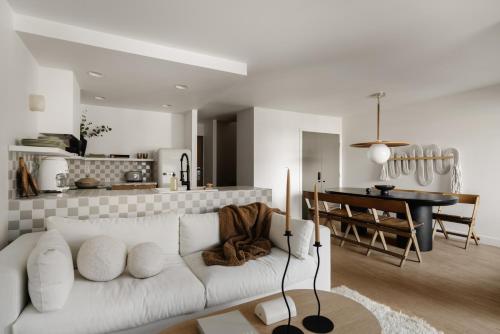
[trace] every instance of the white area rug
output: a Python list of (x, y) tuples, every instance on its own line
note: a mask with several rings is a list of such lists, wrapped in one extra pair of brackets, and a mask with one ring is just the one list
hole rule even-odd
[(413, 317), (393, 310), (387, 306), (376, 302), (360, 294), (356, 291), (352, 290), (345, 286), (341, 286), (332, 289), (332, 292), (336, 293), (351, 299), (359, 303), (372, 312), (379, 322), (382, 329), (382, 334), (442, 334), (442, 332), (429, 325), (426, 321), (417, 317)]

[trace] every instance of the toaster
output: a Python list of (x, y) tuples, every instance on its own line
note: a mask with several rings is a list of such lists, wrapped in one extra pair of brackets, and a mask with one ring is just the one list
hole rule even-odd
[(142, 172), (137, 170), (135, 171), (129, 171), (125, 173), (125, 180), (128, 182), (142, 182)]

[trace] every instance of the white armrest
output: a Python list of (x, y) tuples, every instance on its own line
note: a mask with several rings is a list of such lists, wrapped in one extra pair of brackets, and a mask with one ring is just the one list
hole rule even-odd
[[(318, 273), (317, 284), (316, 283), (317, 289), (327, 291), (331, 291), (331, 232), (329, 228), (325, 226), (320, 226), (320, 239), (321, 247), (319, 248), (320, 258), (320, 268)], [(317, 257), (317, 248), (313, 246), (315, 241), (315, 233), (313, 233), (309, 254), (316, 259)]]
[(5, 334), (10, 333), (11, 327), (24, 308), (29, 298), (27, 288), (27, 272), (26, 268), (27, 260), (32, 250), (43, 232), (23, 234), (0, 252), (0, 333)]

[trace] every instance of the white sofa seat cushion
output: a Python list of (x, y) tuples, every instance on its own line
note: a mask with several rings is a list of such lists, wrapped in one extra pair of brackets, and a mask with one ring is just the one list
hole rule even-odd
[(120, 240), (124, 242), (129, 250), (134, 246), (140, 243), (149, 242), (154, 242), (158, 244), (166, 254), (179, 254), (179, 214), (175, 213), (167, 213), (157, 215), (142, 217), (120, 218), (100, 218), (85, 220), (81, 220), (62, 217), (49, 217), (47, 220), (47, 230), (57, 229), (63, 236), (70, 246), (75, 264), (78, 251), (83, 242), (94, 237), (101, 235), (106, 235)]
[(111, 282), (93, 282), (85, 279), (75, 272), (75, 281), (72, 290), (64, 308), (56, 312), (40, 314), (30, 303), (24, 310), (13, 326), (13, 334), (20, 334), (35, 333), (39, 334), (96, 333), (106, 333), (139, 326), (163, 319), (179, 315), (203, 310), (206, 303), (203, 285), (188, 268), (180, 256), (169, 255), (165, 270), (158, 275), (145, 279), (137, 279), (125, 273)]
[(206, 213), (204, 214), (186, 214), (180, 217), (180, 255), (184, 256), (216, 246), (220, 244), (219, 225), (219, 213)]
[[(206, 290), (207, 306), (213, 306), (274, 291), (281, 289), (281, 282), (288, 255), (287, 253), (273, 246), (269, 255), (253, 260), (247, 262), (241, 266), (206, 266), (201, 256), (202, 252), (198, 252), (184, 257), (184, 260), (196, 276), (201, 280), (204, 285)], [(308, 255), (302, 260), (292, 256), (285, 283), (286, 286), (306, 280), (314, 277), (316, 266), (316, 260), (312, 256)]]
[(63, 308), (72, 288), (74, 280), (73, 263), (71, 253), (68, 245), (58, 231), (54, 230), (43, 233), (37, 244), (33, 249), (27, 261), (28, 287), (30, 297), (33, 305), (40, 312), (45, 312), (54, 311)]

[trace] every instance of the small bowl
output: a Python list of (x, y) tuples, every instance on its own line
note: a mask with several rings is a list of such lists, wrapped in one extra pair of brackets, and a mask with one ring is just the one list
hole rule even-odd
[(93, 178), (83, 178), (76, 181), (75, 180), (75, 185), (80, 189), (94, 189), (98, 187), (99, 185), (99, 181)]

